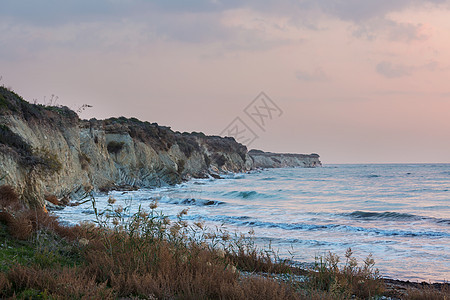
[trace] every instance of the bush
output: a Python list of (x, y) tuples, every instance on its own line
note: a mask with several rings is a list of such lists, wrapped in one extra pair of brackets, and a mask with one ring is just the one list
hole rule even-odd
[(185, 166), (186, 161), (182, 159), (178, 161), (178, 173), (181, 174), (182, 174), (183, 170), (184, 172)]
[(4, 97), (2, 97), (4, 96), (0, 94), (0, 110), (7, 109), (8, 107), (8, 103)]
[(200, 148), (196, 140), (191, 137), (187, 136), (178, 136), (177, 141), (177, 143), (180, 149), (185, 155), (188, 159), (194, 151), (198, 151), (201, 149)]
[(116, 154), (120, 152), (123, 148), (125, 143), (124, 142), (110, 141), (107, 146), (107, 149), (109, 153)]
[(18, 135), (10, 130), (8, 126), (4, 125), (0, 125), (0, 143), (8, 146), (12, 148), (18, 152), (19, 153), (25, 155), (31, 155), (32, 151), (32, 147), (26, 142)]
[(0, 187), (0, 208), (4, 209), (5, 208), (14, 204), (18, 203), (19, 199), (18, 195), (12, 186), (8, 185), (3, 185), (1, 186)]
[(215, 153), (213, 156), (213, 162), (214, 160), (216, 164), (220, 167), (221, 167), (226, 164), (226, 159), (224, 155), (222, 154)]
[(55, 173), (61, 171), (61, 170), (63, 166), (58, 157), (56, 154), (50, 152), (47, 148), (41, 148), (34, 151), (34, 155), (37, 157), (37, 161), (40, 165), (45, 171), (49, 171), (51, 173)]

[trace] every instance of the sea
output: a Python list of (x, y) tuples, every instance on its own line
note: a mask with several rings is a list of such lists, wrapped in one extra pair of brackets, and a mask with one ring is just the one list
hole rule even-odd
[[(115, 191), (94, 196), (99, 212), (107, 207), (108, 197), (114, 197), (117, 201), (115, 205), (128, 206), (133, 213), (139, 209), (150, 210), (149, 205), (156, 199), (158, 203), (157, 211), (173, 220), (182, 209), (189, 209), (185, 217), (188, 222), (201, 221), (211, 230), (226, 230), (232, 235), (249, 234), (261, 249), (273, 251), (282, 258), (290, 259), (295, 263), (312, 263), (331, 252), (345, 260), (346, 249), (350, 248), (360, 263), (371, 254), (382, 277), (422, 282), (442, 282), (450, 280), (450, 164), (341, 164), (312, 168), (287, 168), (258, 170), (247, 173), (225, 175), (223, 179), (196, 179), (174, 186), (123, 192)], [(83, 204), (55, 212), (63, 222), (70, 224), (96, 220), (91, 200)]]

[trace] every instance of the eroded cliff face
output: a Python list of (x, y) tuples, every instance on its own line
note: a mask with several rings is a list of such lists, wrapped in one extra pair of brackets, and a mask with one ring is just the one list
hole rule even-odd
[(155, 123), (142, 122), (136, 119), (114, 118), (103, 120), (80, 120), (74, 112), (64, 107), (50, 107), (30, 104), (14, 93), (0, 86), (0, 184), (10, 184), (21, 194), (23, 199), (32, 206), (41, 206), (46, 197), (55, 196), (60, 199), (75, 199), (92, 190), (107, 190), (117, 187), (156, 187), (175, 184), (193, 177), (202, 178), (228, 172), (244, 172), (256, 167), (310, 166), (321, 164), (316, 157), (272, 157), (259, 154), (251, 157), (244, 146), (238, 143), (232, 138), (223, 138), (215, 136), (206, 136), (201, 133), (184, 133), (174, 132), (168, 127), (160, 126)]
[(250, 150), (248, 153), (253, 161), (252, 168), (272, 168), (295, 167), (317, 167), (322, 166), (318, 154), (301, 154), (279, 153), (264, 152), (259, 150)]

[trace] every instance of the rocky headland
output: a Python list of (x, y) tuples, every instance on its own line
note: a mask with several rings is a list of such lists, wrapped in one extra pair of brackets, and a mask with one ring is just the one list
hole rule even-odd
[(71, 200), (80, 198), (90, 191), (105, 191), (117, 188), (130, 189), (144, 187), (156, 187), (176, 184), (192, 178), (220, 177), (220, 173), (243, 172), (258, 168), (289, 167), (313, 167), (321, 165), (319, 155), (283, 154), (269, 153), (257, 150), (248, 151), (246, 147), (230, 137), (207, 136), (202, 133), (185, 133), (175, 132), (168, 127), (131, 118), (111, 118), (104, 120), (83, 120), (73, 111), (66, 107), (31, 104), (12, 91), (4, 87), (0, 87), (0, 184), (8, 184), (14, 187), (24, 201), (31, 206), (42, 206), (44, 199), (67, 203)]

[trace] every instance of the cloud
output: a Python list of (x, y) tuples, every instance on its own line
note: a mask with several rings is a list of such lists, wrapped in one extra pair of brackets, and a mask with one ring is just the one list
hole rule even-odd
[(383, 61), (378, 63), (376, 67), (376, 71), (381, 75), (387, 78), (395, 78), (406, 77), (411, 75), (417, 71), (431, 71), (429, 72), (438, 71), (444, 71), (450, 68), (443, 66), (439, 63), (435, 61), (431, 61), (425, 64), (419, 66), (415, 65), (396, 64), (391, 62)]
[(414, 41), (418, 41), (427, 40), (431, 35), (431, 29), (420, 23), (416, 24), (412, 23), (398, 22), (388, 19), (382, 18), (378, 18), (366, 22), (362, 24), (357, 24), (353, 26), (353, 36), (360, 38), (364, 38), (369, 40), (373, 40), (379, 38), (383, 38), (390, 41), (400, 42), (404, 42), (408, 43)]
[(403, 77), (411, 75), (414, 68), (414, 67), (401, 64), (394, 64), (390, 62), (384, 61), (377, 64), (376, 69), (377, 72), (385, 77), (390, 78), (396, 78)]
[[(226, 0), (197, 0), (189, 1), (175, 0), (171, 1), (163, 0), (63, 0), (3, 0), (0, 11), (1, 58), (23, 55), (17, 50), (19, 46), (30, 55), (36, 55), (39, 49), (57, 47), (92, 47), (110, 49), (112, 44), (118, 47), (126, 47), (130, 44), (148, 44), (156, 40), (168, 40), (182, 43), (201, 44), (216, 43), (225, 51), (242, 50), (261, 51), (290, 43), (297, 43), (303, 39), (301, 30), (314, 31), (329, 30), (326, 18), (336, 18), (350, 23), (355, 37), (372, 39), (383, 38), (393, 41), (407, 42), (426, 39), (431, 35), (426, 27), (421, 24), (395, 22), (387, 17), (389, 13), (406, 9), (413, 6), (436, 5), (450, 2), (446, 0), (364, 0)], [(299, 74), (299, 78), (320, 78), (320, 72), (314, 71), (309, 74)], [(228, 18), (233, 18), (233, 14), (239, 15), (240, 24), (227, 23)]]
[(357, 24), (366, 22), (368, 20), (382, 17), (386, 17), (389, 13), (401, 11), (413, 7), (431, 5), (437, 5), (447, 3), (448, 5), (449, 0), (394, 0), (396, 1), (388, 0), (363, 0), (365, 1), (357, 0), (310, 0), (301, 2), (312, 2), (322, 11), (330, 15), (335, 16), (343, 20), (353, 22)]
[(356, 0), (226, 0), (195, 0), (191, 1), (177, 0), (168, 1), (164, 0), (98, 0), (94, 1), (88, 0), (40, 0), (37, 4), (36, 0), (3, 0), (0, 16), (13, 18), (22, 22), (29, 22), (35, 25), (61, 24), (74, 22), (97, 21), (108, 19), (132, 18), (157, 14), (170, 16), (174, 14), (190, 14), (221, 13), (231, 10), (246, 9), (265, 14), (288, 16), (293, 19), (298, 18), (309, 20), (304, 24), (314, 29), (317, 25), (309, 21), (314, 19), (307, 16), (314, 16), (319, 12), (347, 21), (357, 24), (361, 24), (373, 19), (386, 17), (389, 13), (401, 11), (411, 7), (449, 4), (449, 0)]
[(312, 71), (310, 71), (298, 70), (295, 74), (296, 78), (301, 81), (317, 82), (321, 82), (328, 81), (330, 80), (329, 76), (324, 72), (322, 68), (318, 67)]

